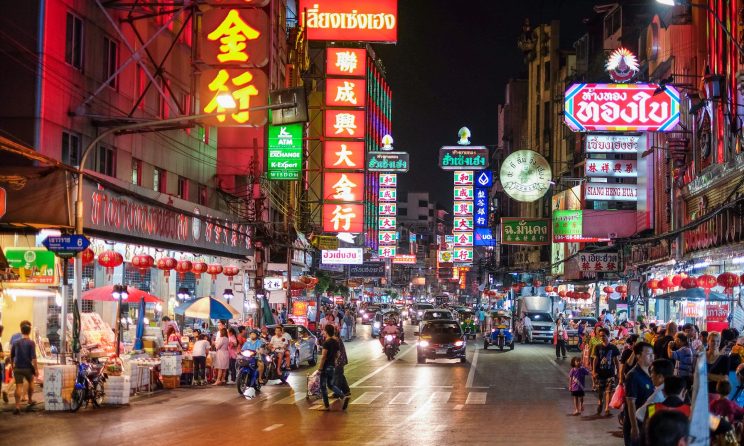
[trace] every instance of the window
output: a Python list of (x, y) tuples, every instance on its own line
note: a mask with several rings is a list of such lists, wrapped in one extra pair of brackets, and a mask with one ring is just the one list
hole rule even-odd
[(83, 24), (82, 19), (69, 12), (68, 11), (66, 19), (66, 33), (65, 56), (65, 61), (69, 64), (78, 69), (82, 69), (83, 63)]
[(199, 183), (198, 188), (198, 204), (207, 206), (208, 196), (208, 191), (206, 186)]
[(73, 166), (79, 166), (81, 153), (81, 144), (80, 135), (75, 133), (63, 131), (62, 134), (61, 158), (63, 163)]
[(182, 199), (187, 200), (189, 199), (189, 182), (187, 178), (180, 176), (178, 178), (178, 197)]
[(400, 208), (399, 206), (398, 211), (398, 215), (401, 216), (407, 216), (407, 208)]
[(419, 215), (418, 218), (418, 220), (422, 220), (424, 221), (428, 219), (428, 216), (426, 215)]
[(428, 207), (428, 202), (424, 200), (419, 200), (418, 205), (420, 207)]
[(428, 215), (431, 217), (435, 216), (434, 215), (434, 211), (433, 209), (429, 209)]
[(154, 190), (162, 193), (166, 193), (167, 189), (167, 173), (165, 170), (158, 168), (154, 168), (153, 175), (153, 188)]
[(550, 72), (550, 63), (548, 60), (544, 65), (544, 87), (547, 89), (549, 86), (551, 73)]
[(132, 183), (141, 186), (142, 184), (142, 161), (136, 158), (132, 158)]
[(104, 37), (104, 50), (103, 73), (103, 77), (104, 81), (108, 80), (108, 85), (112, 88), (117, 89), (117, 84), (118, 76), (114, 76), (118, 68), (118, 42), (107, 37)]
[(101, 145), (98, 149), (98, 162), (97, 164), (98, 168), (97, 170), (98, 172), (108, 176), (115, 176), (116, 170), (116, 154), (115, 149), (105, 146)]
[(608, 38), (615, 34), (622, 26), (622, 9), (618, 7), (606, 16), (604, 20), (604, 29), (605, 33), (604, 37)]

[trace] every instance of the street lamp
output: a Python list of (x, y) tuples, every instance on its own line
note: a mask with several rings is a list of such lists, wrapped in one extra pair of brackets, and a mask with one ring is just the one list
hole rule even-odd
[(116, 341), (116, 357), (118, 358), (120, 354), (121, 330), (121, 309), (122, 301), (126, 301), (128, 297), (127, 287), (123, 285), (113, 285), (112, 296), (117, 302), (117, 321), (116, 334), (117, 332)]
[(732, 42), (740, 53), (744, 56), (744, 50), (740, 44), (731, 34), (729, 30), (714, 11), (711, 8), (707, 3), (694, 3), (689, 0), (656, 0), (658, 4), (669, 6), (684, 6), (695, 7), (703, 9), (709, 14), (712, 15), (718, 25), (726, 35), (728, 39)]
[(230, 304), (230, 301), (234, 296), (232, 289), (225, 289), (223, 293), (223, 298), (228, 302), (226, 303)]
[(179, 290), (176, 297), (182, 301), (188, 300), (186, 299), (190, 298), (190, 293), (188, 288), (187, 288), (181, 287), (183, 288), (179, 288)]

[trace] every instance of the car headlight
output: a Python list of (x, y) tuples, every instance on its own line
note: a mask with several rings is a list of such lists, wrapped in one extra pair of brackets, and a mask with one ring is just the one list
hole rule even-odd
[(379, 322), (375, 322), (374, 325), (375, 328), (380, 328), (380, 324), (381, 325)]
[(425, 340), (419, 341), (419, 346), (423, 347), (427, 347), (429, 346), (429, 342)]
[(408, 316), (408, 312), (407, 311), (403, 311), (402, 314), (403, 317), (407, 317)]
[(394, 337), (392, 337), (394, 336), (389, 334), (387, 335), (386, 335), (385, 339), (388, 341), (392, 341)]
[(496, 330), (497, 329), (493, 328), (491, 330), (492, 334), (494, 332), (496, 332)]
[(458, 341), (457, 341), (453, 344), (457, 347), (460, 347), (464, 345), (464, 341), (460, 340)]
[(363, 319), (367, 319), (370, 317), (366, 314), (364, 314), (363, 317)]
[(251, 350), (243, 350), (245, 351), (241, 351), (241, 355), (247, 358), (249, 358), (255, 355), (255, 351)]
[(423, 311), (418, 311), (418, 316), (422, 316), (423, 315)]

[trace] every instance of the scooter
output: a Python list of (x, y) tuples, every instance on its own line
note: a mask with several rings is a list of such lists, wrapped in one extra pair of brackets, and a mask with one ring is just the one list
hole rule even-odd
[(108, 375), (103, 372), (103, 366), (98, 364), (94, 365), (86, 362), (80, 362), (78, 365), (78, 373), (71, 396), (70, 409), (71, 413), (76, 411), (85, 404), (87, 407), (88, 401), (92, 402), (93, 406), (98, 407), (102, 405), (105, 395), (104, 388), (104, 384), (107, 379)]
[(238, 354), (236, 364), (238, 371), (236, 382), (238, 393), (249, 398), (254, 398), (261, 388), (260, 378), (258, 368), (257, 352), (253, 350), (243, 350)]
[(394, 360), (395, 356), (399, 351), (400, 342), (397, 336), (392, 334), (386, 334), (384, 342), (384, 351), (389, 361), (390, 360)]
[(289, 367), (283, 367), (280, 374), (278, 367), (279, 361), (284, 361), (283, 351), (281, 357), (275, 350), (265, 356), (265, 365), (264, 378), (266, 381), (271, 380), (280, 380), (284, 384), (286, 384), (289, 374)]

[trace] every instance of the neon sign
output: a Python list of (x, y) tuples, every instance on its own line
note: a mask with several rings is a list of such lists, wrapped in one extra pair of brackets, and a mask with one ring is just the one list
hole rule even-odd
[(308, 40), (381, 42), (390, 43), (397, 43), (397, 29), (398, 23), (397, 0), (381, 0), (360, 2), (356, 0), (301, 0), (299, 8), (306, 31)]

